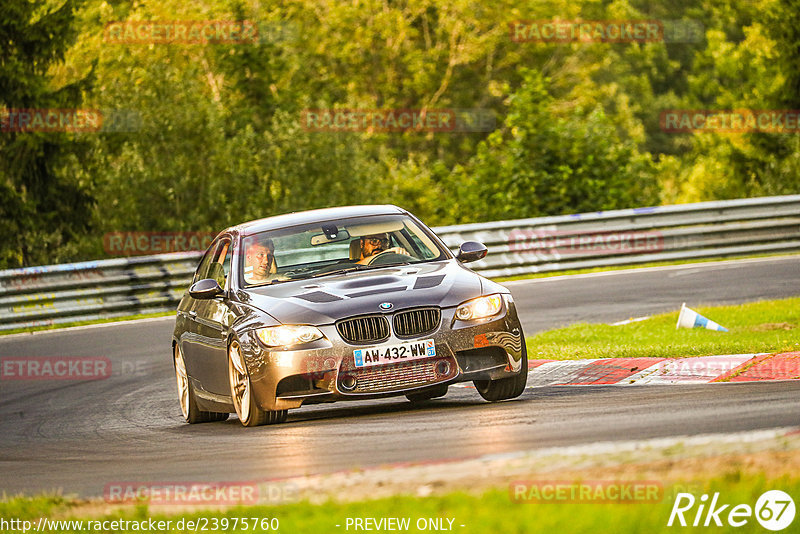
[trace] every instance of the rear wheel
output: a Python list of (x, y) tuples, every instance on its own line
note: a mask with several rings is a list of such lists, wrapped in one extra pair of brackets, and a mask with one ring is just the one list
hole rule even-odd
[(238, 341), (234, 340), (229, 347), (229, 380), (234, 407), (242, 425), (247, 427), (284, 422), (288, 416), (288, 410), (264, 410), (258, 406), (252, 391), (252, 387)]
[(174, 364), (176, 375), (179, 402), (184, 419), (190, 424), (223, 421), (227, 419), (229, 415), (228, 413), (213, 412), (200, 410), (198, 406), (194, 388), (188, 376), (183, 355), (177, 342), (174, 347)]
[(406, 397), (411, 403), (417, 403), (445, 396), (448, 390), (448, 386), (446, 385), (440, 385), (424, 391), (416, 393), (407, 394)]
[(474, 385), (479, 393), (485, 400), (493, 402), (515, 398), (521, 395), (525, 388), (527, 381), (528, 370), (527, 353), (523, 347), (522, 359), (520, 371), (518, 375), (507, 378), (496, 380), (492, 380), (474, 381)]

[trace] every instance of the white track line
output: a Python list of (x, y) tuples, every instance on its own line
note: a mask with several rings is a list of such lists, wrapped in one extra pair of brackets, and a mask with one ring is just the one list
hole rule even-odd
[(736, 266), (744, 264), (796, 260), (800, 259), (800, 255), (785, 256), (758, 258), (739, 260), (727, 260), (712, 262), (707, 262), (662, 266), (639, 268), (624, 268), (608, 271), (589, 273), (566, 275), (559, 275), (547, 277), (516, 280), (502, 282), (503, 286), (514, 285), (519, 285), (527, 283), (542, 283), (553, 281), (569, 279), (593, 278), (597, 277), (666, 271), (677, 271), (687, 269), (715, 268), (729, 266)]

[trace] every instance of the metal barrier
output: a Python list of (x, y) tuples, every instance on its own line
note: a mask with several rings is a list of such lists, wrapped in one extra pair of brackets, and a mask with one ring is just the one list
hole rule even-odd
[(490, 253), (485, 259), (475, 263), (475, 269), (490, 277), (504, 277), (556, 271), (665, 261), (800, 251), (800, 195), (792, 195), (620, 210), (436, 228), (437, 232), (452, 249), (465, 240), (479, 240), (489, 247)]
[[(800, 251), (800, 195), (794, 195), (631, 209), (433, 228), (453, 251), (465, 240), (481, 241), (489, 247), (489, 256), (469, 266), (489, 277), (503, 277), (575, 269), (646, 263), (650, 262)], [(201, 252), (190, 252), (94, 261), (0, 271), (0, 330), (12, 329), (174, 310), (189, 283)]]

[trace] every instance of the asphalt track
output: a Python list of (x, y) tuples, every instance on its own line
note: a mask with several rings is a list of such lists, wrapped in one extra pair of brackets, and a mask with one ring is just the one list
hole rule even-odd
[[(0, 357), (53, 356), (108, 357), (113, 371), (108, 379), (91, 381), (0, 381), (0, 493), (35, 493), (52, 490), (99, 497), (107, 484), (264, 480), (405, 462), (421, 462), (597, 442), (750, 430), (800, 425), (800, 382), (630, 387), (603, 386), (530, 388), (515, 402), (485, 404), (473, 389), (453, 387), (445, 399), (414, 407), (400, 399), (313, 406), (292, 411), (286, 424), (246, 429), (233, 417), (223, 424), (187, 425), (182, 422), (176, 398), (169, 343), (173, 322), (169, 318), (143, 321), (0, 338)], [(684, 300), (689, 305), (741, 302), (800, 295), (800, 256), (796, 256), (513, 282), (508, 284), (514, 294), (526, 333), (579, 321), (607, 322), (677, 309)]]

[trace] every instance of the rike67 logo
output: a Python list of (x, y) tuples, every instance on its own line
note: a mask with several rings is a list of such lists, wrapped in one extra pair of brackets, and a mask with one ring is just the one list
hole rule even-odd
[(793, 522), (796, 512), (795, 503), (787, 493), (779, 490), (769, 490), (760, 496), (753, 507), (747, 504), (733, 504), (721, 502), (719, 492), (714, 493), (709, 502), (709, 495), (703, 494), (698, 500), (691, 493), (677, 493), (667, 525), (668, 527), (677, 526), (722, 526), (741, 527), (747, 524), (754, 517), (763, 528), (773, 531), (780, 531), (786, 529)]

